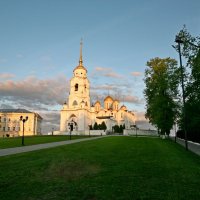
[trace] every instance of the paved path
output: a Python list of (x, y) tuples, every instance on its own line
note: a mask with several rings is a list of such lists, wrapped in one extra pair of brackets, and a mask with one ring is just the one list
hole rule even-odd
[(27, 152), (43, 149), (51, 148), (63, 145), (71, 144), (80, 142), (85, 141), (100, 139), (100, 138), (107, 137), (105, 136), (102, 136), (98, 137), (92, 137), (81, 139), (70, 140), (64, 141), (56, 142), (41, 144), (26, 146), (11, 148), (4, 149), (0, 149), (0, 157), (3, 156), (5, 156), (15, 154)]
[[(200, 144), (199, 143), (195, 143), (190, 141), (188, 141), (188, 150), (189, 150), (195, 153), (200, 156)], [(178, 138), (177, 139), (177, 143), (179, 143), (181, 145), (185, 147), (185, 140)], [(173, 140), (176, 138), (172, 137), (170, 138)]]

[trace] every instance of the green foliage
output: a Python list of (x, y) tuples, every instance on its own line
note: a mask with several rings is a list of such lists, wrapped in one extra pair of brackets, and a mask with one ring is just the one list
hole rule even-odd
[(113, 131), (116, 133), (120, 133), (120, 129), (118, 125), (114, 125), (116, 126), (113, 126)]
[[(200, 46), (200, 37), (193, 37), (188, 31), (185, 25), (184, 26), (179, 32), (177, 35), (180, 37), (183, 42), (183, 44), (181, 44), (181, 52), (182, 56), (186, 59), (186, 65), (191, 67), (192, 65), (193, 59), (197, 56), (198, 50), (199, 49), (195, 46)], [(177, 53), (178, 51), (178, 45), (177, 43), (176, 47)]]
[[(199, 141), (200, 139), (200, 114), (199, 116), (200, 110), (200, 37), (193, 37), (188, 31), (184, 25), (183, 29), (176, 35), (179, 35), (183, 41), (183, 44), (181, 44), (181, 49), (182, 55), (186, 60), (186, 64), (189, 68), (190, 66), (190, 72), (189, 70), (185, 68), (186, 73), (185, 74), (185, 89), (186, 93), (185, 97), (186, 101), (185, 105), (186, 121), (186, 127), (188, 134), (188, 139)], [(180, 117), (179, 125), (182, 129), (184, 120), (183, 117), (183, 113)]]
[(103, 121), (100, 126), (100, 130), (106, 130), (107, 128), (107, 127), (104, 121)]
[(96, 121), (93, 127), (93, 130), (99, 130), (99, 127)]
[(161, 131), (161, 135), (165, 133), (169, 134), (170, 130), (172, 127), (177, 116), (178, 110), (178, 103), (174, 100), (178, 98), (179, 71), (177, 65), (177, 61), (173, 59), (169, 58), (162, 59), (160, 58), (154, 58), (147, 62), (148, 67), (145, 71), (145, 79), (144, 79), (146, 86), (144, 93), (146, 101), (146, 118)]
[(104, 121), (100, 124), (96, 124), (98, 123), (96, 121), (93, 128), (95, 130), (106, 130), (107, 128), (107, 127)]
[(113, 126), (113, 131), (116, 133), (123, 133), (123, 131), (125, 128), (125, 124), (119, 126), (117, 125)]
[(200, 193), (199, 189), (200, 181), (200, 160), (198, 156), (192, 153), (187, 151), (182, 147), (168, 140), (163, 140), (150, 138), (120, 137), (107, 137), (102, 139), (68, 145), (60, 147), (26, 153), (9, 156), (0, 157), (0, 200), (25, 200), (29, 199), (40, 200), (54, 199), (63, 200), (97, 199), (99, 200), (120, 199), (124, 200), (141, 199), (150, 199), (163, 200), (176, 199), (187, 200), (189, 199), (196, 200), (200, 199)]

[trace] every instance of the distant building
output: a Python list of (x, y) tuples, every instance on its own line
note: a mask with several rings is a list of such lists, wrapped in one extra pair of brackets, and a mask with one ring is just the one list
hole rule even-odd
[(19, 120), (21, 116), (24, 118), (28, 117), (28, 119), (24, 124), (24, 135), (27, 136), (36, 135), (40, 135), (41, 133), (41, 126), (42, 118), (39, 114), (23, 109), (0, 109), (0, 137), (10, 137), (21, 136), (23, 133), (23, 122)]
[(79, 64), (73, 71), (73, 76), (70, 81), (70, 91), (69, 95), (68, 102), (65, 102), (61, 111), (60, 126), (60, 132), (68, 132), (71, 127), (75, 131), (80, 131), (83, 133), (88, 131), (90, 125), (94, 126), (95, 122), (100, 125), (104, 121), (106, 125), (108, 131), (112, 131), (115, 125), (125, 125), (125, 129), (130, 129), (133, 124), (134, 126), (135, 118), (134, 113), (128, 110), (125, 105), (121, 105), (118, 99), (114, 99), (110, 96), (108, 96), (104, 99), (104, 103), (103, 107), (99, 101), (97, 101), (91, 105), (90, 96), (90, 83), (87, 77), (87, 69), (83, 66), (82, 53), (82, 43), (81, 43)]

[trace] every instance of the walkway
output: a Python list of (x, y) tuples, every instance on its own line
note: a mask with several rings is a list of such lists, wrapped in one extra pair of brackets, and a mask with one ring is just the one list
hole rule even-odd
[(80, 142), (85, 141), (100, 139), (100, 138), (107, 137), (105, 136), (102, 136), (98, 137), (92, 137), (81, 139), (70, 140), (57, 142), (49, 143), (34, 145), (26, 146), (11, 148), (4, 149), (0, 149), (0, 157), (3, 156), (5, 156), (15, 154), (27, 152), (43, 149), (51, 148), (59, 146), (71, 144)]
[[(188, 141), (188, 150), (189, 150), (200, 156), (200, 144), (199, 143), (195, 143), (190, 141)], [(185, 140), (178, 138), (177, 139), (177, 143), (185, 147)], [(175, 138), (173, 137), (170, 138), (174, 141)]]

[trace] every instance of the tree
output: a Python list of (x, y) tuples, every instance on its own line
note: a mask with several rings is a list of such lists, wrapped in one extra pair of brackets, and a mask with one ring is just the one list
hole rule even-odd
[[(177, 34), (181, 39), (183, 42), (181, 46), (183, 48), (181, 49), (182, 55), (186, 61), (186, 66), (189, 68), (185, 68), (185, 72), (186, 72), (184, 77), (185, 85), (185, 98), (186, 102), (185, 103), (186, 123), (187, 135), (189, 140), (200, 142), (200, 114), (199, 116), (200, 110), (200, 57), (200, 37), (193, 37), (187, 30), (185, 26), (184, 26), (182, 30)], [(179, 128), (183, 128), (184, 119), (182, 114), (179, 121)]]
[(121, 125), (120, 125), (119, 129), (119, 133), (123, 133), (123, 131), (125, 128), (125, 124)]
[(154, 58), (147, 62), (148, 67), (145, 71), (145, 77), (144, 79), (146, 87), (144, 93), (146, 101), (146, 112), (145, 117), (149, 119), (150, 123), (156, 126), (160, 130), (161, 134), (169, 134), (172, 127), (177, 116), (178, 110), (178, 104), (176, 100), (178, 97), (179, 71), (177, 67), (177, 61), (173, 59), (169, 58), (163, 58), (165, 59), (158, 58)]
[(118, 125), (114, 125), (116, 126), (113, 126), (114, 132), (116, 133), (120, 133), (120, 127)]
[[(198, 53), (199, 49), (197, 46), (200, 46), (200, 37), (193, 37), (188, 31), (185, 25), (184, 25), (182, 29), (181, 29), (177, 35), (178, 36), (180, 37), (183, 42), (181, 52), (182, 52), (182, 56), (186, 59), (186, 66), (192, 67), (193, 65), (192, 66), (193, 61), (196, 57)], [(178, 45), (175, 46), (175, 47), (178, 53)]]
[(97, 123), (96, 121), (93, 128), (94, 130), (98, 130), (99, 128), (98, 124)]
[(100, 126), (101, 127), (100, 130), (106, 130), (107, 128), (107, 127), (104, 121), (103, 121)]

